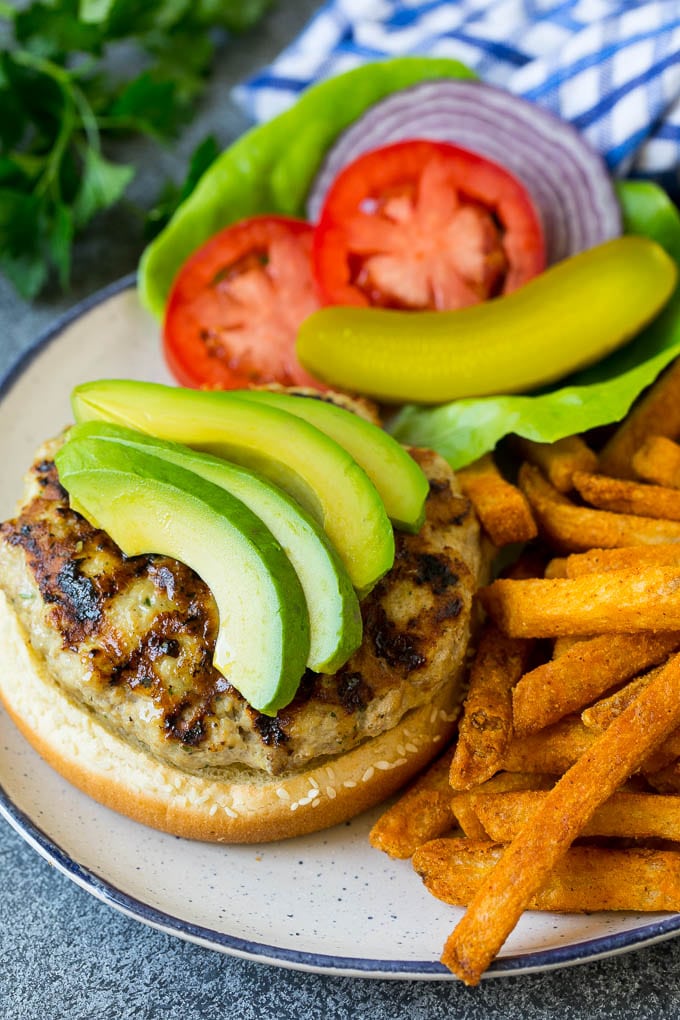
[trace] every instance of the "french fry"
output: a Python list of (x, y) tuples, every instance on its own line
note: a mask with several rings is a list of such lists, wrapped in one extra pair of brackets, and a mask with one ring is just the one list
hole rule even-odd
[(420, 844), (443, 834), (455, 826), (456, 820), (451, 808), (451, 790), (448, 777), (454, 748), (450, 748), (426, 770), (396, 802), (382, 814), (370, 831), (369, 840), (372, 846), (387, 853), (391, 858), (408, 859)]
[(645, 777), (648, 783), (660, 793), (673, 795), (680, 794), (680, 761), (676, 761), (659, 770), (645, 772)]
[(489, 838), (479, 819), (476, 809), (477, 799), (493, 793), (521, 790), (541, 790), (550, 789), (556, 781), (556, 776), (548, 776), (537, 773), (520, 773), (500, 772), (475, 789), (453, 794), (451, 806), (459, 826), (467, 838), (481, 840)]
[[(601, 700), (583, 711), (581, 718), (585, 726), (602, 733), (611, 723), (634, 699), (644, 687), (648, 686), (663, 667), (658, 666), (637, 678), (607, 698)], [(656, 772), (663, 769), (680, 756), (680, 729), (672, 732), (645, 760), (642, 767), (643, 773)]]
[(667, 437), (659, 435), (652, 435), (647, 437), (632, 457), (632, 465), (635, 472), (639, 477), (649, 482), (676, 489), (680, 489), (680, 445)]
[(458, 471), (456, 476), (464, 494), (472, 503), (483, 529), (497, 548), (516, 543), (526, 542), (536, 536), (537, 528), (527, 501), (521, 491), (504, 478), (497, 467), (492, 454), (488, 453), (472, 464)]
[(559, 561), (563, 566), (563, 574), (554, 573), (550, 576), (565, 576), (569, 578), (579, 577), (587, 574), (607, 572), (612, 570), (633, 569), (649, 566), (680, 566), (680, 544), (665, 544), (601, 549), (595, 548), (583, 553), (575, 553)]
[(512, 773), (535, 773), (553, 775), (562, 775), (590, 748), (597, 738), (596, 732), (586, 727), (578, 716), (572, 716), (527, 737), (513, 738), (508, 747), (501, 765), (502, 769)]
[[(543, 887), (527, 898), (528, 909), (554, 912), (633, 911), (677, 911), (680, 907), (680, 855), (674, 852), (642, 849), (603, 849), (591, 846), (578, 846), (570, 848), (547, 877)], [(429, 892), (444, 902), (458, 906), (467, 906), (476, 896), (502, 858), (504, 847), (496, 843), (451, 838), (432, 841), (419, 848), (413, 859), (413, 865)]]
[[(617, 791), (595, 811), (590, 820), (580, 832), (581, 837), (608, 837), (638, 839), (663, 839), (680, 842), (680, 797), (638, 792)], [(489, 794), (475, 798), (473, 806), (480, 824), (491, 840), (508, 844), (531, 820), (547, 795), (545, 791), (523, 790)]]
[(650, 670), (649, 672), (632, 680), (619, 690), (584, 709), (580, 716), (583, 722), (588, 728), (603, 732), (613, 721), (638, 695), (652, 680), (658, 670)]
[(516, 445), (524, 458), (539, 468), (555, 488), (564, 493), (571, 491), (573, 475), (576, 471), (594, 472), (598, 470), (598, 457), (579, 436), (574, 435), (560, 439), (553, 443), (541, 443), (521, 438), (517, 438)]
[(567, 571), (567, 557), (555, 557), (549, 561), (545, 568), (544, 577), (548, 579), (560, 578), (564, 578), (568, 576)]
[(675, 489), (624, 479), (614, 478), (604, 475), (575, 472), (574, 477), (574, 486), (584, 500), (596, 508), (622, 513), (667, 520), (680, 520), (680, 492)]
[(575, 644), (559, 657), (541, 665), (521, 677), (512, 691), (512, 713), (515, 735), (522, 736), (541, 729), (586, 706), (613, 686), (620, 684), (642, 671), (666, 659), (671, 652), (680, 646), (680, 631), (656, 634), (615, 634), (598, 636)]
[(487, 625), (482, 631), (470, 672), (470, 684), (464, 704), (457, 743), (451, 766), (450, 785), (457, 790), (466, 790), (489, 779), (498, 769), (513, 733), (512, 704), (512, 687), (522, 674), (526, 666), (531, 646), (529, 642), (505, 637), (492, 625)]
[(527, 906), (548, 881), (551, 873), (595, 812), (629, 776), (637, 770), (644, 759), (680, 722), (680, 656), (674, 655), (654, 679), (580, 758), (547, 795), (528, 824), (508, 846), (493, 870), (485, 879), (469, 904), (467, 912), (448, 938), (442, 956), (442, 962), (471, 986), (477, 983)]
[(466, 838), (477, 840), (487, 840), (488, 836), (479, 820), (473, 804), (468, 794), (462, 793), (460, 794), (455, 794), (451, 802), (451, 807), (456, 819), (458, 825)]
[(647, 567), (639, 570), (612, 571), (570, 579), (497, 580), (479, 592), (480, 601), (499, 628), (511, 637), (538, 638), (565, 635), (595, 635), (608, 633), (680, 630), (680, 567)]
[(648, 756), (643, 763), (640, 770), (640, 777), (646, 779), (649, 774), (656, 774), (672, 765), (678, 759), (680, 752), (680, 730), (674, 730), (659, 746), (659, 747)]
[[(680, 851), (668, 851), (665, 844), (680, 843), (680, 438), (680, 388), (680, 358), (648, 391), (598, 456), (576, 435), (548, 445), (519, 440), (514, 444), (524, 458), (516, 488), (504, 479), (490, 454), (460, 473), (463, 490), (478, 511), (487, 544), (497, 547), (528, 541), (528, 552), (479, 592), (478, 603), (488, 616), (473, 664), (457, 750), (448, 753), (450, 786), (442, 772), (417, 801), (417, 785), (385, 814), (398, 810), (383, 849), (395, 856), (412, 856), (414, 867), (434, 896), (469, 908), (443, 947), (441, 961), (468, 984), (475, 985), (525, 908), (564, 911), (625, 910), (680, 910)], [(645, 840), (664, 844), (661, 850), (571, 844), (580, 836), (592, 839)], [(526, 672), (533, 641), (553, 639), (551, 660)], [(440, 838), (457, 825), (467, 838)]]
[(557, 550), (563, 552), (578, 552), (596, 547), (603, 548), (680, 542), (680, 522), (653, 519), (578, 506), (568, 499), (546, 480), (538, 469), (525, 462), (518, 473), (518, 483), (528, 500), (541, 535), (554, 544)]
[(623, 478), (634, 478), (633, 456), (648, 435), (660, 435), (672, 438), (680, 435), (680, 360), (676, 360), (645, 393), (600, 452), (600, 468), (604, 473)]
[(576, 637), (569, 635), (563, 635), (554, 640), (552, 658), (556, 659), (563, 655), (571, 648), (580, 643), (589, 639), (582, 636)]

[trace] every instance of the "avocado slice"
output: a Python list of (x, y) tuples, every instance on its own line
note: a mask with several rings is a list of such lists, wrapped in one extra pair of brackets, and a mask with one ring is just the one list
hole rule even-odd
[(267, 526), (288, 556), (298, 576), (304, 592), (310, 621), (310, 647), (307, 666), (315, 672), (335, 672), (362, 643), (362, 624), (359, 603), (350, 579), (338, 555), (322, 529), (304, 509), (283, 491), (252, 471), (213, 456), (133, 430), (107, 422), (92, 421), (79, 424), (69, 430), (67, 442), (82, 442), (92, 439), (117, 443), (155, 456), (186, 469), (223, 488), (248, 506)]
[(282, 548), (260, 519), (239, 499), (195, 474), (150, 454), (112, 442), (94, 439), (66, 442), (55, 457), (61, 483), (69, 493), (72, 506), (97, 527), (104, 529), (128, 556), (152, 553), (170, 556), (187, 564), (208, 584), (217, 603), (219, 620), (213, 664), (256, 710), (272, 716), (293, 699), (306, 665), (309, 649), (309, 622), (305, 598), (298, 577)]
[(326, 400), (321, 396), (294, 395), (265, 390), (234, 391), (238, 396), (284, 410), (301, 418), (322, 431), (342, 446), (366, 472), (380, 494), (389, 517), (396, 528), (412, 533), (418, 533), (425, 517), (425, 501), (429, 491), (429, 483), (422, 469), (402, 445), (387, 432), (363, 418)]
[(216, 391), (202, 391), (129, 380), (102, 380), (77, 386), (71, 398), (76, 421), (104, 419), (220, 456), (255, 470), (289, 493), (320, 523), (339, 554), (360, 597), (367, 593), (392, 566), (394, 559), (394, 534), (383, 503), (368, 475), (340, 445), (304, 420), (280, 409)]

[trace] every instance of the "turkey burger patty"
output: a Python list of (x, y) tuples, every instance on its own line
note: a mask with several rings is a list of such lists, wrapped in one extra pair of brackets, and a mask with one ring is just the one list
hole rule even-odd
[(229, 841), (264, 841), (314, 831), (355, 815), (393, 792), (433, 757), (453, 731), (460, 695), (460, 683), (470, 634), (471, 606), (480, 568), (478, 525), (446, 462), (431, 451), (412, 451), (430, 481), (425, 523), (416, 536), (397, 532), (395, 566), (362, 602), (364, 643), (333, 676), (306, 672), (294, 701), (272, 718), (255, 711), (212, 664), (218, 612), (209, 589), (194, 572), (174, 559), (152, 555), (126, 558), (108, 536), (71, 509), (53, 461), (55, 442), (42, 447), (27, 477), (26, 491), (16, 517), (0, 526), (0, 696), (26, 737), (57, 770), (98, 800), (138, 820), (182, 836)]

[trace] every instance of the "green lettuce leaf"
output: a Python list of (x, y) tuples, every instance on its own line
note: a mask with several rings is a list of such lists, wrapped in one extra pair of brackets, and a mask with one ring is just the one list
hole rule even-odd
[(194, 192), (181, 206), (166, 228), (145, 250), (139, 268), (139, 292), (142, 303), (155, 315), (161, 316), (167, 295), (177, 270), (192, 252), (219, 229), (241, 218), (264, 213), (303, 216), (306, 196), (324, 155), (339, 134), (375, 103), (391, 93), (422, 81), (437, 78), (472, 78), (476, 75), (459, 62), (444, 58), (402, 57), (362, 66), (309, 88), (291, 109), (245, 134), (221, 155), (204, 174)]
[[(562, 381), (562, 386), (533, 395), (508, 395), (463, 399), (432, 408), (407, 405), (392, 420), (390, 431), (403, 443), (431, 447), (441, 453), (455, 469), (462, 467), (494, 448), (499, 440), (511, 433), (536, 441), (548, 442), (620, 420), (643, 389), (652, 383), (661, 370), (680, 353), (680, 285), (657, 318), (629, 343), (596, 365)], [(628, 181), (617, 184), (626, 232), (646, 235), (657, 241), (680, 265), (680, 214), (663, 190), (651, 182)]]

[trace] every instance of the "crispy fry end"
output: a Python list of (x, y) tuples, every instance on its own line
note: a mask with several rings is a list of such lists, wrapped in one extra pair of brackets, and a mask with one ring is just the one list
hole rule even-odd
[(527, 501), (520, 489), (506, 480), (497, 467), (492, 454), (488, 454), (457, 473), (461, 489), (473, 505), (483, 529), (497, 549), (515, 543), (527, 542), (537, 535), (537, 527)]

